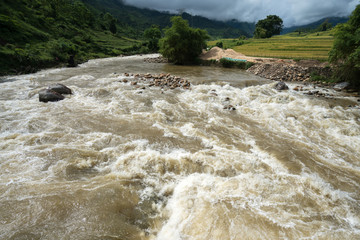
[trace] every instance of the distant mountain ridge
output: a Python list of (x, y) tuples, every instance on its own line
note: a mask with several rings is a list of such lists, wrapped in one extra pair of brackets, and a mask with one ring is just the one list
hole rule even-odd
[(284, 28), (281, 34), (284, 34), (296, 31), (298, 29), (315, 29), (327, 20), (328, 22), (332, 24), (333, 27), (337, 25), (338, 24), (347, 22), (349, 19), (349, 17), (327, 17), (311, 23), (310, 24), (295, 26), (287, 28)]
[[(154, 24), (160, 26), (160, 28), (171, 27), (170, 18), (175, 15), (168, 12), (164, 12), (143, 8), (139, 8), (125, 4), (121, 1), (117, 0), (81, 0), (89, 7), (101, 12), (108, 12), (118, 19), (119, 24), (125, 27), (129, 27), (133, 28), (133, 37), (140, 36), (144, 30)], [(241, 22), (234, 20), (224, 22), (224, 21), (213, 20), (202, 16), (194, 16), (185, 12), (180, 15), (185, 19), (188, 20), (190, 26), (207, 30), (209, 34), (213, 39), (220, 38), (237, 38), (243, 35), (247, 37), (251, 37), (255, 29), (255, 23)]]

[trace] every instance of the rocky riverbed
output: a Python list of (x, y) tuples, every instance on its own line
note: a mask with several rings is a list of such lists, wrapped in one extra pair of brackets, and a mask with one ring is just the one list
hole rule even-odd
[(312, 75), (322, 76), (326, 78), (330, 78), (332, 71), (330, 67), (314, 66), (309, 66), (293, 65), (282, 63), (257, 63), (248, 69), (247, 71), (260, 76), (271, 80), (292, 81), (309, 81)]
[[(151, 87), (159, 87), (163, 89), (173, 89), (177, 88), (190, 89), (191, 85), (189, 81), (183, 78), (169, 74), (170, 73), (152, 74), (148, 73), (146, 74), (142, 74), (136, 73), (138, 74), (130, 73), (124, 73), (123, 76), (127, 77), (123, 79), (122, 78), (121, 82), (126, 83), (130, 82), (131, 85), (137, 87), (135, 88), (145, 89)], [(115, 74), (113, 75), (120, 76), (119, 74)]]

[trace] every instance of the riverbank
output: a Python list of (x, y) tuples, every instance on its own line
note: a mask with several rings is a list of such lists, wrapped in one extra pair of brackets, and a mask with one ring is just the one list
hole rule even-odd
[(213, 47), (210, 51), (205, 51), (200, 55), (200, 59), (206, 61), (213, 61), (218, 62), (223, 58), (227, 58), (244, 60), (248, 62), (254, 63), (254, 65), (247, 69), (248, 72), (267, 79), (277, 81), (313, 83), (327, 88), (328, 86), (340, 91), (345, 91), (356, 94), (353, 96), (360, 97), (356, 90), (349, 88), (349, 84), (343, 84), (339, 85), (335, 83), (328, 81), (332, 77), (333, 70), (327, 62), (323, 62), (316, 60), (304, 60), (282, 59), (258, 57), (250, 57), (237, 52), (232, 49), (227, 49), (225, 50), (218, 47)]
[(310, 81), (312, 76), (321, 76), (324, 78), (328, 78), (332, 75), (332, 71), (326, 62), (322, 62), (315, 60), (302, 60), (296, 61), (292, 59), (278, 59), (274, 58), (254, 57), (250, 57), (243, 54), (237, 52), (232, 49), (227, 49), (225, 50), (218, 47), (214, 47), (208, 51), (204, 51), (200, 56), (200, 60), (211, 61), (219, 61), (223, 58), (227, 58), (243, 60), (254, 63), (254, 65), (246, 70), (249, 72), (267, 79), (281, 81)]

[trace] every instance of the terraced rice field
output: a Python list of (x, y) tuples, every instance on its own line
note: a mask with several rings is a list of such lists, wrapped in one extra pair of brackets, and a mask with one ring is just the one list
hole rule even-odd
[[(285, 35), (275, 36), (269, 39), (252, 39), (244, 40), (242, 45), (236, 46), (240, 40), (226, 39), (228, 40), (222, 40), (225, 48), (232, 48), (236, 51), (244, 54), (248, 56), (281, 58), (304, 59), (315, 59), (325, 61), (328, 59), (328, 55), (333, 43), (333, 37), (329, 31), (325, 33), (318, 33), (302, 36), (297, 35), (297, 33), (293, 33)], [(218, 41), (214, 41), (214, 45)], [(212, 42), (209, 42), (210, 47)]]

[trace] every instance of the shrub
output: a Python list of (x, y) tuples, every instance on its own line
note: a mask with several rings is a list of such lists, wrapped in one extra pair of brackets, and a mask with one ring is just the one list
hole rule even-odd
[(242, 61), (234, 59), (234, 60), (227, 58), (222, 58), (220, 59), (220, 63), (223, 67), (228, 68), (230, 68), (235, 67), (241, 69), (247, 69), (246, 66), (247, 66), (247, 62), (246, 61)]
[(238, 46), (240, 46), (244, 44), (244, 41), (237, 41), (236, 44)]
[(255, 63), (247, 61), (246, 64), (245, 69), (248, 69), (254, 65), (255, 65)]
[(220, 41), (215, 44), (215, 45), (220, 48), (223, 48), (223, 43), (224, 42)]

